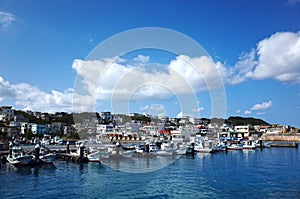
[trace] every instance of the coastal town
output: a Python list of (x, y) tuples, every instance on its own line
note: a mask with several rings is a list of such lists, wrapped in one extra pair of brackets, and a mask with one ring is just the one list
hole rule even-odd
[[(270, 124), (260, 119), (236, 117), (230, 117), (226, 119), (211, 118), (213, 119), (188, 117), (175, 118), (152, 116), (144, 114), (132, 113), (130, 115), (118, 114), (112, 114), (111, 112), (75, 113), (57, 112), (53, 114), (30, 111), (26, 111), (14, 110), (12, 106), (0, 106), (0, 151), (4, 152), (9, 150), (13, 145), (32, 146), (39, 145), (38, 150), (42, 146), (48, 146), (48, 150), (53, 146), (62, 146), (65, 154), (70, 154), (70, 145), (72, 145), (75, 153), (72, 155), (65, 155), (64, 158), (84, 157), (84, 150), (80, 148), (80, 144), (97, 145), (102, 145), (102, 151), (98, 148), (85, 150), (86, 156), (92, 161), (96, 161), (108, 154), (109, 146), (115, 148), (122, 145), (124, 150), (123, 155), (134, 155), (132, 153), (155, 152), (162, 155), (175, 154), (182, 154), (198, 152), (207, 152), (209, 153), (218, 151), (254, 149), (258, 147), (270, 147), (273, 141), (286, 143), (284, 144), (273, 144), (273, 146), (282, 146), (297, 147), (300, 140), (300, 130), (294, 127), (277, 124)], [(105, 152), (103, 152), (103, 145), (106, 144)], [(118, 149), (118, 155), (122, 154)], [(110, 151), (109, 155), (114, 154)]]

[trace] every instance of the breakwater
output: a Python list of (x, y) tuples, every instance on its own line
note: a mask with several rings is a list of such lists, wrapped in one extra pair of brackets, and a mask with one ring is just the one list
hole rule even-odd
[(285, 142), (300, 142), (300, 135), (263, 135), (262, 138), (262, 140), (266, 141), (270, 141)]

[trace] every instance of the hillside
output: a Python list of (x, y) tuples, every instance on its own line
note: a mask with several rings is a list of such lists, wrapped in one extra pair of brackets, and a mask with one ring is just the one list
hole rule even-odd
[(249, 124), (254, 125), (268, 125), (270, 124), (264, 121), (265, 120), (249, 117), (244, 118), (246, 117), (244, 117), (236, 116), (232, 116), (230, 117), (226, 120), (226, 124), (227, 123), (234, 125), (245, 125)]

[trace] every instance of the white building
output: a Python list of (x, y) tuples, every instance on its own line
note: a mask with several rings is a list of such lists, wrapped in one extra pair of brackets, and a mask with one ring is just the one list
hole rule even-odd
[(236, 132), (240, 133), (244, 135), (243, 137), (247, 137), (251, 136), (249, 135), (256, 132), (255, 131), (254, 126), (250, 125), (238, 125), (234, 127), (235, 132)]
[(146, 125), (142, 127), (141, 128), (140, 130), (146, 133), (144, 134), (147, 135), (151, 135), (151, 136), (159, 134), (157, 133), (159, 129), (160, 130), (163, 126), (151, 125)]
[(99, 134), (105, 134), (111, 132), (115, 131), (114, 130), (114, 126), (111, 124), (97, 124), (96, 127), (96, 132)]

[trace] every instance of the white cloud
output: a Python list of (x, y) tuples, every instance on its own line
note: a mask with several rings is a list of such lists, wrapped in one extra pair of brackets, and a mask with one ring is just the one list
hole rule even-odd
[(195, 108), (191, 111), (194, 112), (200, 112), (204, 110), (204, 107), (197, 107), (199, 108)]
[(234, 85), (242, 82), (248, 79), (255, 79), (259, 80), (268, 79), (275, 79), (279, 81), (284, 82), (300, 83), (300, 31), (295, 33), (293, 32), (278, 32), (274, 34), (269, 37), (264, 39), (257, 44), (257, 48), (252, 50), (248, 53), (244, 53), (239, 57), (239, 61), (232, 67), (224, 67), (224, 64), (220, 64), (219, 70), (221, 71), (225, 83)]
[(159, 104), (152, 104), (149, 109), (150, 114), (153, 115), (165, 115), (165, 109), (163, 105)]
[(268, 102), (264, 102), (260, 104), (256, 104), (253, 106), (252, 106), (250, 110), (255, 111), (259, 110), (263, 110), (271, 108), (273, 105), (273, 103), (270, 99)]
[[(236, 85), (248, 79), (275, 79), (279, 81), (288, 82), (300, 83), (300, 52), (300, 32), (295, 33), (289, 32), (280, 32), (274, 34), (258, 43), (257, 48), (252, 50), (248, 53), (244, 53), (239, 57), (239, 61), (232, 67), (228, 67), (224, 64), (220, 62), (214, 62), (211, 58), (206, 56), (196, 57), (191, 57), (184, 55), (178, 56), (168, 64), (164, 65), (159, 65), (165, 69), (160, 70), (156, 68), (152, 71), (143, 67), (128, 65), (128, 63), (133, 63), (117, 58), (109, 58), (101, 60), (91, 60), (87, 61), (75, 59), (72, 66), (80, 78), (80, 91), (91, 97), (101, 100), (109, 100), (114, 99), (126, 101), (131, 100), (135, 101), (148, 100), (169, 100), (171, 95), (191, 94), (215, 88), (219, 88), (223, 86), (223, 82), (230, 85)], [(134, 60), (142, 63), (149, 61), (150, 57), (143, 55), (138, 55)], [(76, 93), (79, 87), (75, 87)]]
[(258, 43), (257, 51), (258, 61), (257, 65), (253, 71), (247, 75), (254, 79), (266, 79), (271, 78), (275, 79), (279, 81), (300, 83), (300, 31), (295, 33), (291, 32), (278, 32), (263, 40)]
[(140, 55), (138, 55), (138, 56), (133, 59), (133, 60), (138, 62), (145, 63), (149, 62), (150, 58), (150, 56)]
[(239, 60), (234, 66), (235, 67), (227, 67), (229, 68), (221, 67), (223, 68), (223, 72), (222, 73), (224, 78), (224, 82), (227, 84), (234, 85), (238, 84), (246, 80), (249, 76), (256, 65), (257, 63), (257, 61), (255, 61), (255, 51), (253, 50), (249, 53), (244, 53), (240, 55)]
[(266, 112), (257, 112), (256, 115), (262, 115), (266, 114)]
[(0, 11), (0, 27), (6, 28), (7, 27), (11, 25), (12, 25), (12, 24), (15, 20), (15, 18), (14, 14), (13, 14), (6, 12)]
[(151, 99), (166, 100), (172, 95), (191, 94), (200, 91), (222, 86), (222, 80), (218, 73), (216, 65), (211, 58), (205, 56), (192, 58), (187, 56), (182, 55), (173, 60), (168, 65), (160, 66), (165, 68), (161, 70), (151, 70), (129, 65), (125, 65), (125, 63), (114, 63), (119, 59), (115, 58), (109, 58), (102, 60), (90, 60), (86, 61), (77, 59), (73, 61), (72, 68), (78, 73), (78, 86), (75, 86), (75, 92), (80, 93), (84, 93), (92, 96), (94, 95), (96, 99), (105, 100), (117, 99), (118, 100), (147, 100)]
[(140, 106), (139, 110), (140, 108), (140, 111), (144, 112), (145, 110), (147, 112), (149, 109), (149, 105), (144, 105), (146, 106)]
[(252, 113), (252, 111), (248, 110), (247, 110), (243, 113), (246, 115), (248, 115)]
[(7, 81), (0, 77), (0, 92), (2, 100), (7, 99), (14, 99), (15, 103), (14, 105), (20, 109), (28, 110), (28, 109), (32, 110), (50, 112), (62, 111), (71, 112), (72, 110), (72, 105), (73, 91), (72, 89), (68, 89), (63, 92), (52, 90), (50, 94), (42, 91), (37, 88), (25, 83), (11, 84)]
[(239, 109), (235, 112), (238, 114), (242, 111)]

